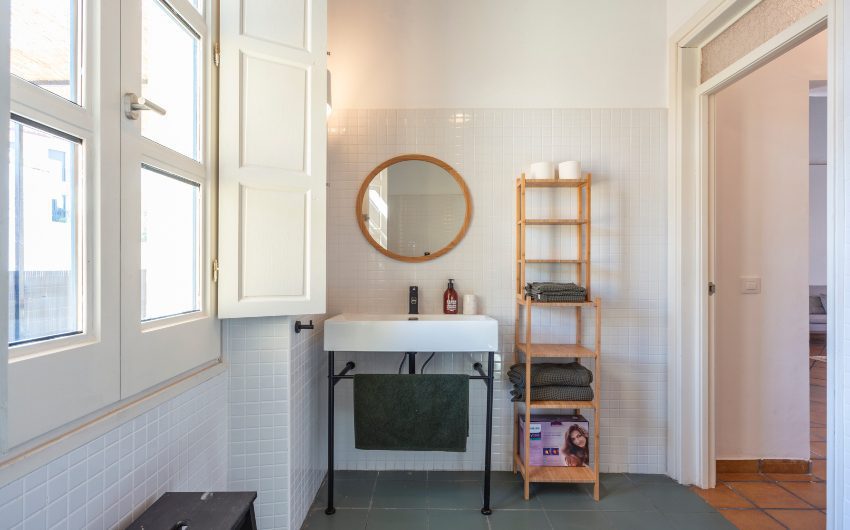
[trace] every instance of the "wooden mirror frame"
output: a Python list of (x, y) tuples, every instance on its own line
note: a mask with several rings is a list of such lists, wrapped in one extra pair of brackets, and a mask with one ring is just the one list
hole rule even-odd
[[(468, 230), (472, 214), (472, 206), (471, 195), (465, 182), (458, 172), (448, 164), (439, 159), (427, 155), (415, 154), (407, 154), (392, 158), (382, 163), (372, 170), (366, 178), (360, 188), (356, 198), (355, 211), (359, 228), (366, 239), (374, 248), (386, 256), (396, 260), (413, 263), (429, 261), (444, 255), (454, 248), (463, 238)], [(383, 170), (397, 163), (406, 161), (421, 161), (431, 163), (445, 170), (453, 177), (460, 187), (464, 195), (466, 210), (463, 224), (454, 239), (441, 249), (426, 256), (405, 256), (391, 251), (374, 240), (369, 232), (362, 214), (360, 210), (371, 180)]]

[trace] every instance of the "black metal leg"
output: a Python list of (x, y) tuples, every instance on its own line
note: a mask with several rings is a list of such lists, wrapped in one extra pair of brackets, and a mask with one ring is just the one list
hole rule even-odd
[(327, 499), (327, 507), (325, 511), (326, 515), (331, 515), (335, 513), (335, 509), (333, 504), (334, 482), (334, 388), (335, 384), (334, 363), (334, 352), (329, 350), (328, 367), (328, 437), (327, 441), (328, 445), (328, 476)]
[(407, 352), (408, 358), (408, 374), (416, 374), (416, 364), (415, 366), (416, 353), (414, 352)]
[(485, 457), (484, 490), (483, 495), (484, 503), (480, 513), (489, 516), (492, 512), (490, 505), (491, 469), (492, 424), (493, 409), (494, 377), (494, 352), (488, 352), (488, 369), (486, 382), (487, 386), (487, 404), (486, 421), (485, 444)]

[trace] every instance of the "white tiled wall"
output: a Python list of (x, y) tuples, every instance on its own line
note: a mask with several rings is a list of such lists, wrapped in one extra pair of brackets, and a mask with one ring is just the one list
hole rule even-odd
[(227, 480), (227, 418), (226, 413), (227, 375), (220, 375), (197, 386), (18, 480), (0, 488), (0, 529), (101, 529), (124, 528), (166, 491), (204, 491), (225, 489)]
[[(663, 472), (665, 467), (666, 409), (665, 279), (666, 275), (666, 111), (661, 109), (517, 110), (335, 110), (329, 122), (328, 313), (355, 312), (406, 312), (408, 285), (420, 286), (420, 312), (439, 313), (447, 278), (455, 278), (458, 292), (478, 294), (480, 311), (500, 320), (500, 333), (494, 423), (494, 467), (509, 470), (512, 427), (508, 390), (503, 374), (511, 362), (514, 325), (515, 229), (514, 179), (534, 161), (578, 159), (593, 176), (593, 295), (603, 297), (603, 343), (601, 471)], [(356, 194), (363, 178), (383, 160), (405, 153), (423, 153), (442, 159), (459, 171), (471, 189), (474, 211), (470, 231), (457, 248), (442, 258), (421, 265), (389, 260), (369, 246), (357, 228), (354, 206)], [(484, 386), (471, 381), (471, 430), (467, 453), (364, 452), (354, 449), (350, 382), (338, 384), (336, 453), (339, 469), (479, 469), (483, 466)], [(536, 340), (569, 340), (572, 330), (566, 314), (543, 308), (534, 314)], [(337, 370), (350, 358), (354, 359), (360, 372), (395, 372), (401, 355), (339, 354)], [(552, 232), (536, 228), (528, 247), (528, 257), (545, 257), (550, 251), (566, 257), (573, 248), (553, 244)], [(471, 363), (482, 356), (441, 354), (427, 368), (436, 372), (471, 372)], [(532, 195), (533, 215), (543, 215), (553, 204), (551, 197)]]
[[(230, 441), (229, 488), (237, 490), (257, 490), (258, 494), (255, 509), (259, 529), (276, 529), (300, 528), (325, 473), (326, 451), (325, 439), (326, 407), (325, 395), (327, 363), (322, 351), (322, 318), (312, 317), (282, 317), (229, 320), (224, 325), (224, 344), (225, 356), (230, 365)], [(315, 330), (305, 330), (298, 334), (293, 331), (294, 321), (299, 319), (306, 323), (310, 318), (314, 319)]]

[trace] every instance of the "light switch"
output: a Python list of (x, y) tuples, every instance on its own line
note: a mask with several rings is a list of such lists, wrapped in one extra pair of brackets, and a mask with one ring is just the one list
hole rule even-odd
[(761, 294), (761, 277), (755, 277), (751, 276), (749, 277), (740, 277), (741, 293), (744, 294)]

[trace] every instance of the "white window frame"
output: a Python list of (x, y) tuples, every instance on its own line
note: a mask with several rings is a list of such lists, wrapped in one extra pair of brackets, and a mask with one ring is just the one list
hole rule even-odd
[[(0, 483), (55, 456), (58, 448), (69, 448), (137, 412), (222, 372), (219, 326), (215, 313), (215, 290), (210, 266), (216, 250), (216, 100), (217, 69), (213, 65), (213, 44), (217, 33), (218, 0), (204, 0), (200, 14), (187, 0), (165, 0), (202, 35), (202, 164), (141, 138), (132, 128), (141, 122), (126, 120), (121, 109), (125, 92), (140, 92), (140, 85), (128, 90), (128, 72), (119, 42), (126, 38), (127, 12), (141, 5), (141, 0), (84, 0), (81, 32), (83, 45), (81, 107), (18, 78), (10, 78), (11, 112), (83, 140), (84, 188), (79, 188), (79, 212), (86, 226), (79, 246), (85, 264), (83, 275), (85, 303), (84, 333), (7, 348), (8, 338), (4, 327), (0, 374)], [(140, 211), (139, 179), (134, 183), (122, 169), (122, 157), (137, 152), (136, 162), (143, 163), (200, 183), (202, 195), (202, 310), (197, 313), (142, 323), (140, 319), (140, 282), (132, 280), (139, 277)], [(0, 238), (0, 271), (8, 271), (8, 227)], [(4, 177), (0, 199), (8, 200), (8, 161), (0, 169)], [(8, 52), (9, 19), (0, 19)], [(10, 0), (0, 0), (0, 7), (10, 8)], [(0, 62), (9, 79), (9, 64)], [(151, 348), (159, 348), (158, 355), (150, 355)], [(7, 290), (4, 280), (0, 293)], [(5, 217), (0, 229), (8, 225)]]
[[(139, 120), (122, 119), (122, 243), (122, 347), (122, 397), (127, 398), (165, 380), (220, 357), (219, 323), (215, 314), (215, 291), (211, 276), (215, 247), (214, 189), (217, 183), (214, 172), (215, 138), (212, 134), (214, 121), (210, 119), (215, 100), (211, 88), (214, 84), (212, 32), (206, 19), (186, 0), (122, 0), (122, 92), (142, 95), (141, 78), (141, 37), (142, 3), (150, 1), (169, 5), (176, 16), (201, 38), (201, 109), (200, 162), (143, 137), (140, 132), (144, 113)], [(199, 311), (142, 322), (141, 317), (140, 237), (141, 229), (140, 196), (140, 173), (143, 164), (199, 185), (201, 192), (202, 229), (200, 270), (201, 280), (201, 307)], [(210, 6), (205, 6), (204, 13), (211, 13)]]

